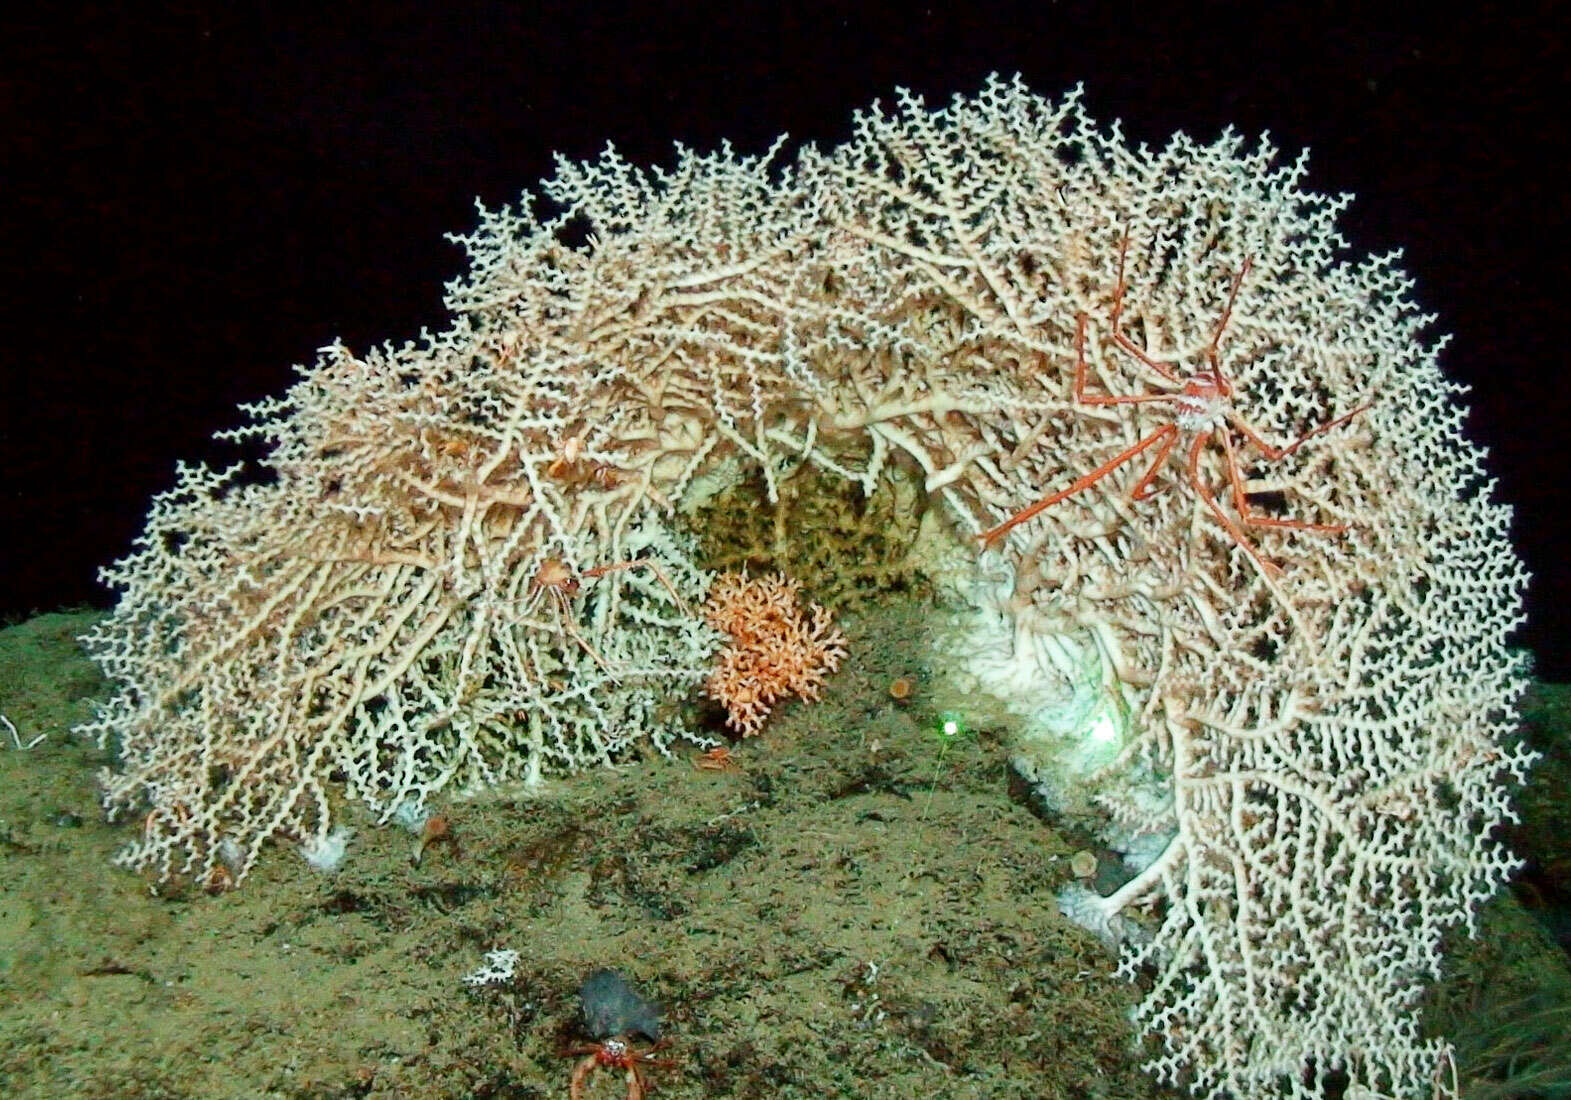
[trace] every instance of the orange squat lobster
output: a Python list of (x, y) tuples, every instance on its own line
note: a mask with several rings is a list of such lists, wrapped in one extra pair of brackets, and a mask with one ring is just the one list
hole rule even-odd
[(709, 750), (693, 758), (694, 766), (701, 770), (728, 772), (740, 772), (744, 769), (728, 747), (720, 746)]
[(643, 1100), (648, 1087), (640, 1068), (642, 1064), (665, 1066), (675, 1065), (671, 1061), (649, 1057), (649, 1053), (637, 1051), (625, 1038), (612, 1038), (601, 1043), (571, 1048), (566, 1052), (571, 1055), (586, 1054), (575, 1068), (570, 1081), (570, 1100), (583, 1100), (585, 1085), (590, 1074), (601, 1066), (625, 1069), (627, 1087), (626, 1100)]
[[(1087, 406), (1172, 402), (1177, 408), (1173, 421), (1157, 429), (1063, 489), (1018, 512), (1003, 523), (977, 536), (984, 547), (992, 547), (1004, 534), (1053, 505), (1085, 489), (1152, 447), (1157, 447), (1156, 457), (1128, 494), (1131, 501), (1141, 501), (1153, 494), (1152, 483), (1165, 464), (1181, 432), (1194, 433), (1187, 460), (1188, 482), (1236, 544), (1246, 552), (1268, 578), (1280, 577), (1281, 569), (1263, 557), (1245, 536), (1243, 527), (1275, 527), (1338, 534), (1346, 530), (1345, 524), (1324, 524), (1266, 516), (1250, 511), (1230, 429), (1236, 429), (1272, 462), (1285, 457), (1313, 437), (1332, 430), (1370, 407), (1370, 402), (1306, 432), (1285, 447), (1274, 447), (1234, 410), (1230, 401), (1235, 389), (1221, 367), (1218, 349), (1241, 285), (1252, 264), (1247, 257), (1233, 281), (1226, 304), (1205, 353), (1206, 366), (1182, 379), (1173, 364), (1157, 361), (1126, 337), (1119, 324), (1126, 289), (1125, 264), (1130, 240), (1126, 232), (1120, 247), (1117, 285), (1109, 318), (1115, 345), (1180, 389), (1176, 392), (1135, 395), (1088, 394), (1085, 390), (1087, 370), (1085, 349), (1088, 318), (1083, 311), (1077, 317), (1074, 399)], [(1218, 440), (1223, 448), (1237, 521), (1227, 515), (1200, 476), (1199, 461), (1206, 444)]]

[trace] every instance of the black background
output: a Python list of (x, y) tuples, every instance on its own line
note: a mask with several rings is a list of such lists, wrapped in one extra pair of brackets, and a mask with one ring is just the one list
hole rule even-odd
[(1360, 6), (1038, 3), (1026, 5), (502, 4), (322, 4), (309, 16), (232, 4), (59, 5), (10, 23), (0, 95), (0, 203), (6, 271), (0, 446), (0, 613), (14, 616), (86, 601), (108, 606), (95, 570), (128, 550), (153, 494), (171, 485), (176, 458), (232, 462), (236, 452), (208, 437), (241, 421), (235, 404), (282, 392), (298, 364), (338, 336), (354, 349), (446, 326), (441, 284), (462, 272), (463, 252), (443, 235), (473, 228), (475, 198), (494, 208), (550, 174), (552, 152), (582, 160), (612, 142), (634, 163), (669, 165), (675, 141), (706, 151), (729, 138), (739, 153), (760, 153), (778, 133), (826, 145), (848, 137), (851, 113), (905, 85), (935, 105), (978, 90), (988, 72), (1018, 73), (1049, 98), (1083, 81), (1090, 114), (1154, 145), (1178, 128), (1207, 141), (1231, 124), (1252, 139), (1267, 128), (1287, 158), (1311, 146), (1310, 189), (1359, 195), (1341, 226), (1360, 253), (1403, 248), (1419, 301), (1455, 339), (1442, 360), (1450, 376), (1471, 386), (1469, 434), (1485, 446), (1534, 580), (1523, 642), (1537, 651), (1541, 676), (1571, 680), (1565, 616), (1571, 583), (1561, 544), (1569, 436), (1564, 319), (1567, 182), (1565, 17), (1548, 4), (1383, 18)]

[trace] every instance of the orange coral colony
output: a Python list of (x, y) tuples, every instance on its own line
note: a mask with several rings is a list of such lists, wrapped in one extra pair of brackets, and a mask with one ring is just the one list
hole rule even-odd
[(791, 695), (817, 700), (827, 673), (836, 670), (845, 653), (846, 636), (832, 624), (832, 614), (816, 603), (805, 616), (797, 603), (801, 583), (782, 574), (750, 580), (744, 573), (727, 573), (717, 578), (703, 610), (707, 623), (729, 636), (729, 643), (722, 649), (706, 686), (709, 695), (724, 705), (728, 713), (727, 725), (744, 736), (756, 735), (777, 701)]

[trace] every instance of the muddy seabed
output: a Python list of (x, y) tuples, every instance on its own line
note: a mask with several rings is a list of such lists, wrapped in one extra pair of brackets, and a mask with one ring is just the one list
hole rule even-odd
[[(692, 747), (630, 767), (564, 777), (528, 798), (503, 792), (441, 804), (455, 843), (429, 846), (417, 863), (410, 833), (373, 824), (361, 806), (339, 805), (338, 819), (356, 829), (346, 862), (330, 875), (312, 870), (291, 846), (271, 847), (242, 888), (213, 896), (191, 887), (161, 891), (108, 861), (131, 827), (102, 821), (94, 775), (112, 756), (65, 733), (104, 685), (74, 643), (94, 613), (44, 615), (0, 632), (0, 709), (36, 747), (0, 751), (0, 1092), (16, 1097), (565, 1097), (574, 1059), (562, 1051), (582, 1041), (576, 989), (588, 971), (614, 966), (663, 1006), (665, 1068), (651, 1070), (656, 1097), (1066, 1097), (1123, 1100), (1175, 1095), (1148, 1080), (1127, 1017), (1141, 990), (1115, 978), (1108, 950), (1059, 916), (1054, 900), (1086, 838), (1059, 835), (1012, 778), (999, 731), (981, 729), (944, 749), (924, 689), (933, 676), (924, 605), (906, 599), (843, 618), (851, 654), (819, 703), (782, 706), (759, 737), (734, 747), (740, 772), (699, 770)], [(493, 948), (521, 953), (511, 982), (475, 988), (463, 982)], [(623, 1097), (619, 1075), (602, 1070), (592, 1078), (591, 1097)], [(913, 691), (900, 701), (889, 686), (905, 676)]]

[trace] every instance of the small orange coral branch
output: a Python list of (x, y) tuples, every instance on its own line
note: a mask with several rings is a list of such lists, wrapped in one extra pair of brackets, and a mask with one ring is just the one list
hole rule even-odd
[(729, 726), (745, 736), (756, 735), (776, 702), (793, 694), (809, 700), (817, 699), (827, 673), (836, 670), (846, 651), (844, 634), (832, 625), (832, 613), (815, 604), (808, 618), (796, 603), (801, 583), (779, 574), (750, 581), (744, 573), (723, 573), (715, 582), (703, 611), (707, 623), (730, 636), (730, 643), (721, 651), (707, 685), (709, 695), (726, 706)]

